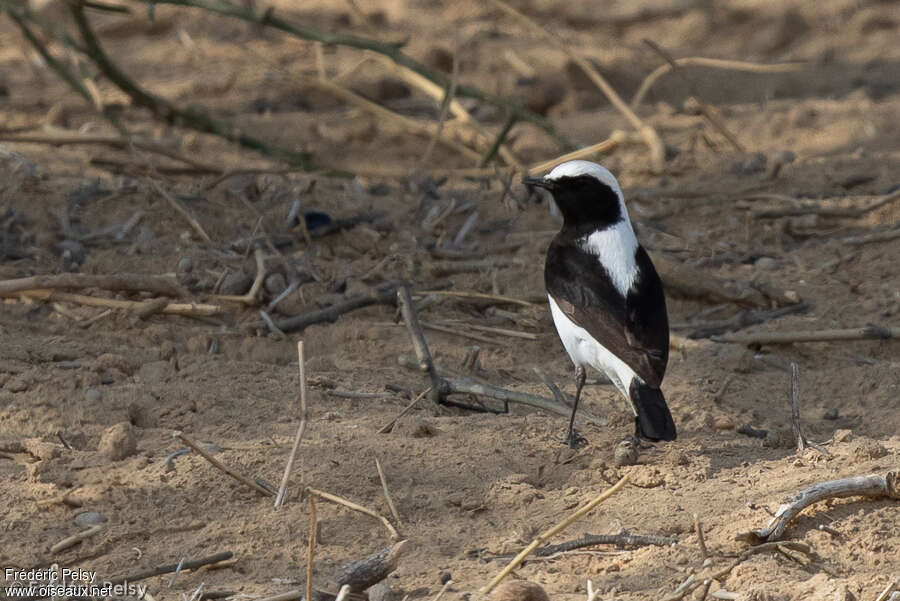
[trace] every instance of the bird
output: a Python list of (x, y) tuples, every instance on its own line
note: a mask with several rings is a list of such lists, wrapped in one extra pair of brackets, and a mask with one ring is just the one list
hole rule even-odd
[(612, 173), (600, 165), (589, 161), (573, 160), (558, 165), (544, 176), (524, 178), (525, 185), (546, 189), (550, 193), (563, 218), (563, 225), (548, 247), (544, 273), (552, 319), (564, 347), (575, 367), (576, 392), (565, 443), (574, 448), (582, 440), (575, 431), (574, 422), (588, 367), (604, 373), (629, 403), (635, 415), (635, 437), (651, 441), (673, 441), (677, 435), (675, 423), (660, 387), (668, 363), (669, 329), (665, 297), (661, 280), (644, 248), (639, 244), (630, 221), (621, 188)]

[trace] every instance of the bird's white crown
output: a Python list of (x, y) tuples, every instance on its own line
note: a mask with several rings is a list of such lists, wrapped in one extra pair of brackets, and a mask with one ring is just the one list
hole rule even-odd
[(583, 160), (575, 160), (562, 163), (558, 165), (547, 174), (543, 179), (550, 180), (556, 180), (565, 177), (575, 177), (585, 175), (590, 175), (614, 190), (621, 199), (623, 195), (618, 182), (614, 175), (604, 167), (596, 163)]

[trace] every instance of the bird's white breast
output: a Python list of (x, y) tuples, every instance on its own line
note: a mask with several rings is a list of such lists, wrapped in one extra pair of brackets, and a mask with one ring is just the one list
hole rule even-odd
[(566, 351), (575, 365), (589, 366), (607, 375), (626, 399), (630, 399), (629, 390), (632, 379), (637, 377), (634, 371), (593, 337), (590, 333), (576, 324), (564, 314), (552, 296), (548, 295), (552, 318), (555, 326)]
[(599, 262), (607, 272), (616, 290), (623, 296), (627, 296), (628, 291), (634, 284), (638, 276), (638, 269), (635, 257), (638, 243), (630, 223), (626, 217), (611, 227), (594, 232), (579, 240), (580, 247), (586, 252), (597, 257)]

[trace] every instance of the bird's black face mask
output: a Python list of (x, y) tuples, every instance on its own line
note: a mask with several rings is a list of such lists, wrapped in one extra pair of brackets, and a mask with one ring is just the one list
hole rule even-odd
[(547, 189), (552, 195), (563, 216), (566, 227), (574, 227), (578, 229), (596, 230), (611, 226), (619, 222), (622, 218), (619, 198), (615, 190), (591, 175), (581, 175), (573, 177), (563, 177), (551, 180), (544, 178), (527, 178), (522, 182), (526, 185)]

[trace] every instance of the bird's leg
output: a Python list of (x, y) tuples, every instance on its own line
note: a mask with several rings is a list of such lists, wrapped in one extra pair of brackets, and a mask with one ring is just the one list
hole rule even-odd
[(575, 369), (576, 392), (569, 423), (568, 432), (565, 441), (570, 448), (576, 448), (584, 439), (577, 434), (574, 429), (574, 425), (576, 414), (582, 391), (586, 378), (586, 372), (583, 366), (579, 365)]

